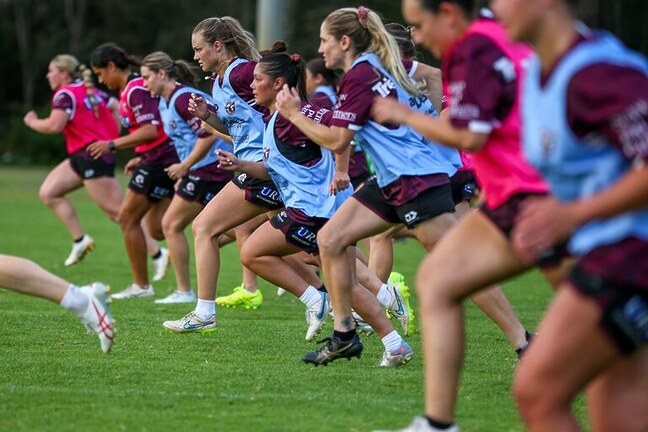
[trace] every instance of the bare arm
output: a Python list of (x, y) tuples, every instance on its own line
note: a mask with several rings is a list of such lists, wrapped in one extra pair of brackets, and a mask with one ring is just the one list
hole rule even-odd
[(207, 103), (205, 99), (193, 93), (189, 101), (188, 110), (189, 112), (206, 123), (214, 129), (219, 132), (226, 135), (228, 134), (228, 129), (222, 123), (215, 114), (208, 110)]
[(425, 94), (429, 97), (437, 112), (441, 112), (441, 105), (443, 93), (442, 77), (440, 69), (419, 62), (413, 76), (416, 81), (424, 81), (426, 84), (426, 89)]
[(37, 115), (34, 111), (29, 111), (24, 117), (24, 121), (25, 125), (38, 132), (48, 134), (57, 134), (62, 132), (66, 125), (69, 119), (69, 115), (62, 109), (53, 109), (48, 118), (39, 119)]
[[(112, 141), (115, 146), (115, 150), (130, 148), (153, 141), (157, 136), (157, 127), (152, 124), (146, 124), (132, 133), (118, 138)], [(96, 141), (87, 147), (87, 151), (96, 159), (100, 158), (103, 155), (111, 152), (109, 145), (110, 141)]]
[(183, 177), (191, 168), (194, 165), (204, 158), (208, 153), (216, 138), (214, 135), (197, 139), (193, 149), (186, 159), (178, 163), (173, 164), (166, 168), (165, 170), (171, 179), (177, 180)]
[(219, 157), (219, 166), (223, 169), (229, 171), (241, 171), (257, 179), (270, 180), (270, 177), (263, 162), (252, 162), (236, 158), (233, 153), (218, 149), (217, 153)]

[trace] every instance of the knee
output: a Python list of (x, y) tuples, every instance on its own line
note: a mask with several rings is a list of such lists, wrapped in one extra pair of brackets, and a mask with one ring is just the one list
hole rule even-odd
[(346, 247), (348, 245), (344, 245), (340, 236), (335, 230), (329, 229), (325, 226), (319, 232), (317, 236), (317, 243), (320, 254), (325, 255), (333, 254), (342, 252)]
[(192, 224), (192, 232), (194, 239), (214, 238), (218, 238), (223, 232), (219, 232), (218, 227), (214, 222), (199, 215), (194, 220)]
[(184, 227), (179, 223), (172, 218), (165, 215), (161, 221), (161, 225), (162, 231), (165, 237), (169, 237), (175, 234), (179, 233), (183, 231)]
[(121, 208), (117, 216), (117, 222), (120, 226), (123, 231), (129, 231), (135, 228), (139, 228), (142, 220), (136, 217), (128, 211), (123, 211), (125, 210)]
[(259, 257), (254, 253), (253, 248), (247, 246), (248, 243), (245, 243), (241, 249), (239, 255), (240, 260), (241, 264), (249, 269), (253, 270), (255, 266), (256, 260)]
[(150, 236), (154, 239), (158, 241), (161, 241), (165, 239), (165, 235), (163, 230), (161, 226), (151, 227), (149, 225), (148, 229)]
[(438, 264), (435, 259), (429, 257), (423, 263), (419, 269), (415, 281), (417, 296), (422, 310), (435, 307), (439, 305), (446, 305), (462, 302), (454, 293), (454, 283), (453, 278), (448, 275), (443, 266)]
[(53, 202), (56, 197), (52, 194), (49, 188), (42, 186), (39, 190), (39, 195), (38, 193), (39, 198), (45, 205), (50, 206)]
[(548, 410), (548, 405), (546, 401), (548, 397), (548, 392), (542, 392), (543, 385), (537, 378), (537, 376), (531, 369), (520, 364), (515, 373), (512, 387), (512, 391), (518, 407), (521, 416), (527, 424), (535, 419), (547, 414)]

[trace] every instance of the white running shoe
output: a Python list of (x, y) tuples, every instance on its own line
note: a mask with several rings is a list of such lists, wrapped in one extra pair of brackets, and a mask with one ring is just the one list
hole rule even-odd
[(390, 305), (387, 309), (388, 315), (398, 320), (402, 327), (404, 336), (408, 336), (411, 332), (410, 325), (410, 307), (407, 299), (403, 295), (399, 286), (395, 284), (388, 284), (388, 290), (391, 295)]
[(154, 270), (154, 274), (152, 279), (154, 282), (163, 279), (166, 275), (168, 270), (169, 258), (169, 250), (161, 246), (160, 251), (160, 256), (156, 259), (152, 259)]
[(150, 297), (154, 296), (154, 291), (152, 285), (147, 285), (143, 288), (134, 283), (133, 283), (123, 290), (117, 293), (111, 295), (110, 298), (115, 299), (122, 299), (139, 298)]
[(63, 264), (67, 267), (71, 266), (82, 260), (85, 256), (88, 253), (94, 249), (95, 245), (93, 238), (86, 234), (82, 238), (79, 242), (73, 242), (72, 250), (67, 258)]
[(166, 297), (159, 299), (155, 300), (154, 303), (159, 304), (185, 303), (196, 303), (196, 297), (193, 291), (186, 292), (178, 291), (177, 290), (172, 293)]
[(280, 287), (277, 287), (277, 291), (276, 294), (278, 297), (282, 297), (286, 292), (286, 290)]
[(305, 314), (308, 327), (305, 339), (307, 341), (313, 340), (321, 331), (325, 325), (326, 317), (330, 310), (330, 304), (328, 298), (328, 294), (324, 292), (320, 292), (321, 298), (317, 303), (306, 310)]
[(178, 333), (198, 332), (200, 333), (209, 334), (215, 332), (218, 325), (215, 314), (211, 315), (208, 319), (204, 320), (197, 316), (193, 310), (177, 321), (164, 321), (163, 326), (170, 331)]
[(80, 317), (83, 324), (88, 331), (97, 334), (99, 338), (102, 351), (107, 354), (110, 351), (113, 344), (115, 331), (114, 326), (114, 322), (109, 312), (108, 299), (108, 295), (109, 287), (99, 282), (96, 282), (86, 286), (80, 287), (80, 291), (87, 295), (88, 299), (88, 305), (84, 313)]
[(356, 311), (352, 311), (352, 316), (356, 324), (356, 328), (359, 333), (369, 336), (375, 333), (375, 330), (359, 315)]
[(385, 351), (381, 360), (378, 366), (385, 367), (398, 367), (406, 364), (412, 359), (414, 352), (410, 345), (406, 341), (402, 340), (399, 348), (391, 352)]
[[(375, 430), (372, 432), (441, 432), (440, 430), (431, 426), (425, 417), (421, 416), (416, 416), (413, 421), (410, 425), (403, 429), (389, 431), (387, 430)], [(442, 431), (444, 432), (460, 432), (456, 424), (451, 427)]]

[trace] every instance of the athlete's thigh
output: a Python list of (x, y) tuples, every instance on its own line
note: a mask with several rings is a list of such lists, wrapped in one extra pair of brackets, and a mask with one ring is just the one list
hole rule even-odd
[(268, 255), (277, 256), (282, 256), (291, 255), (300, 252), (300, 249), (295, 246), (288, 243), (283, 233), (278, 229), (272, 226), (271, 221), (266, 221), (253, 232), (244, 244), (241, 253), (246, 254), (251, 252), (256, 256), (264, 256)]
[(103, 209), (110, 210), (118, 209), (121, 204), (123, 197), (121, 189), (116, 179), (117, 178), (105, 176), (106, 177), (101, 177), (84, 180), (83, 184), (91, 198), (95, 202)]
[(83, 186), (83, 182), (80, 176), (76, 173), (72, 167), (69, 159), (65, 159), (49, 172), (46, 178), (43, 182), (40, 189), (41, 195), (54, 196), (62, 196)]
[(427, 250), (430, 251), (442, 237), (448, 231), (457, 224), (457, 219), (453, 213), (444, 213), (431, 219), (426, 220), (413, 228), (412, 229), (416, 237)]
[(246, 201), (245, 196), (245, 191), (234, 184), (230, 182), (212, 199), (197, 217), (194, 224), (208, 224), (214, 232), (223, 233), (242, 224), (267, 211), (266, 209)]
[(202, 205), (195, 201), (189, 201), (176, 194), (171, 201), (171, 202), (163, 217), (163, 224), (166, 226), (174, 226), (184, 228), (202, 211), (203, 207)]
[(485, 216), (480, 211), (470, 214), (460, 221), (441, 238), (432, 251), (424, 260), (419, 270), (419, 280), (422, 284), (429, 280), (434, 282), (436, 290), (443, 289), (448, 289), (460, 297), (473, 293), (477, 290), (516, 275), (528, 269), (527, 265), (523, 264), (514, 252), (506, 236)]
[(375, 235), (384, 231), (393, 226), (394, 224), (385, 220), (360, 202), (352, 197), (345, 202), (335, 213), (331, 219), (326, 223), (320, 232), (327, 237), (335, 238), (337, 242), (342, 242), (345, 244), (353, 244), (362, 239)]

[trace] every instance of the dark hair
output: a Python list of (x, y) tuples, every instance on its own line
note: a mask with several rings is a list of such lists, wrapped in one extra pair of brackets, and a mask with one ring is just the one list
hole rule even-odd
[(289, 54), (285, 52), (287, 47), (284, 41), (278, 41), (273, 44), (273, 48), (265, 52), (258, 63), (262, 67), (263, 73), (269, 75), (272, 80), (282, 77), (290, 88), (296, 88), (302, 100), (307, 100), (307, 96), (305, 80), (305, 61), (297, 54)]
[(416, 46), (411, 37), (410, 29), (399, 23), (385, 23), (385, 28), (395, 39), (398, 45), (402, 58), (407, 59), (416, 59)]
[(127, 54), (122, 48), (113, 42), (101, 44), (92, 52), (90, 62), (92, 67), (105, 68), (109, 62), (113, 62), (117, 68), (124, 70), (129, 68), (129, 65), (139, 66), (140, 62), (138, 58)]
[(306, 63), (306, 69), (310, 71), (313, 76), (321, 75), (323, 78), (325, 83), (333, 87), (337, 87), (339, 79), (338, 74), (334, 70), (326, 68), (325, 61), (321, 58), (314, 58)]
[(153, 71), (165, 70), (168, 76), (190, 86), (196, 86), (197, 78), (190, 64), (182, 60), (174, 60), (167, 54), (161, 51), (157, 51), (146, 56), (142, 62), (142, 66), (146, 66)]
[(466, 15), (471, 16), (473, 15), (476, 6), (474, 0), (420, 0), (421, 6), (425, 9), (430, 11), (434, 13), (438, 12), (439, 6), (443, 3), (452, 3), (463, 9), (466, 13)]

